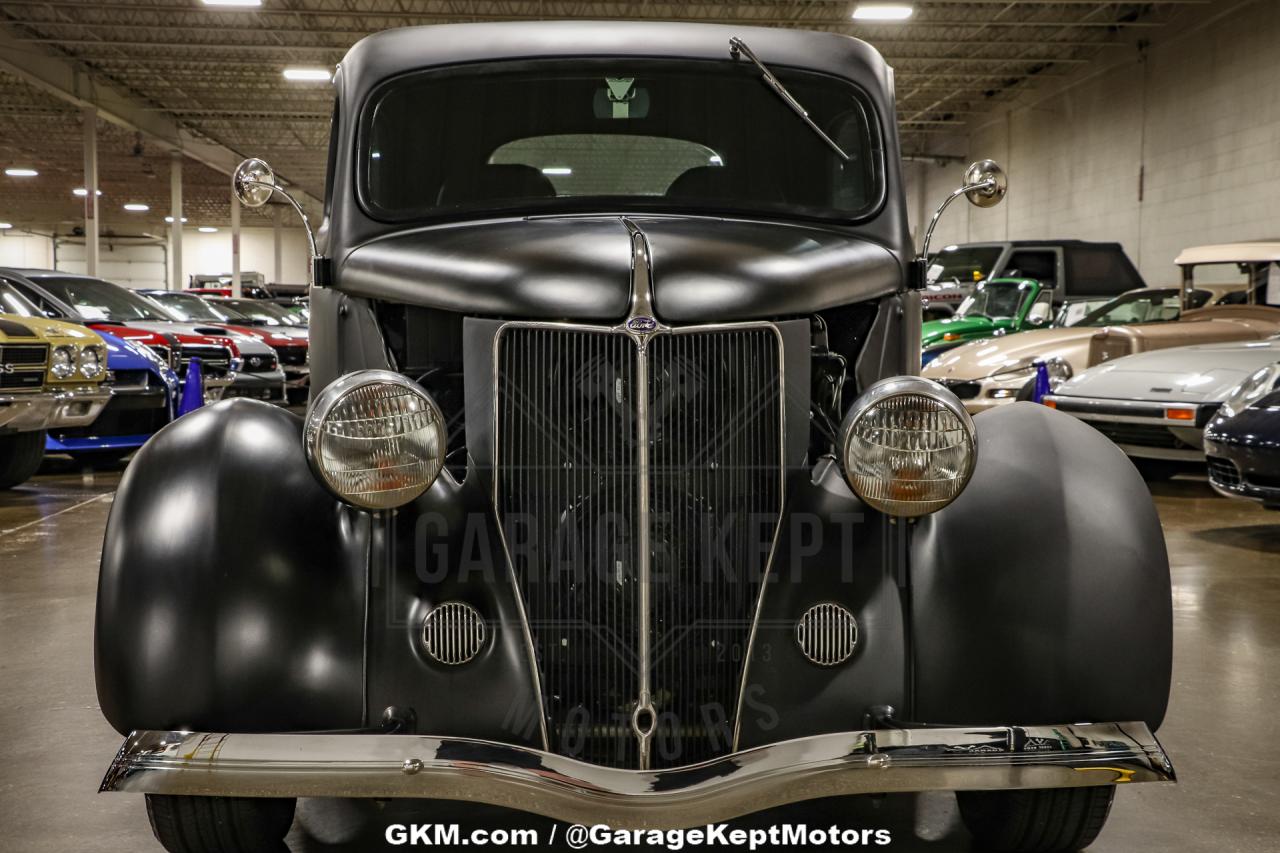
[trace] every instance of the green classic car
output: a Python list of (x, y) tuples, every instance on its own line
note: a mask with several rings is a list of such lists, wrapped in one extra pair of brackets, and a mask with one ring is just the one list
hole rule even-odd
[(926, 364), (944, 351), (973, 340), (1050, 325), (1053, 314), (1053, 290), (1032, 279), (998, 278), (978, 283), (951, 317), (925, 322), (922, 331), (922, 363)]

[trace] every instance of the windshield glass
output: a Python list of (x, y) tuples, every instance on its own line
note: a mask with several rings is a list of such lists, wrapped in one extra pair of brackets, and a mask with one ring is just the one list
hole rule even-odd
[(0, 280), (0, 313), (5, 313), (34, 318), (43, 318), (43, 314), (33, 303), (10, 283), (4, 280)]
[(927, 283), (946, 283), (971, 284), (987, 278), (1003, 250), (1000, 246), (948, 246), (930, 258), (927, 273)]
[[(1162, 288), (1125, 294), (1109, 302), (1086, 316), (1074, 325), (1083, 326), (1099, 326), (1171, 321), (1179, 318), (1181, 311), (1181, 295), (1178, 289)], [(1191, 308), (1203, 306), (1210, 295), (1208, 291), (1198, 290), (1192, 292)]]
[(36, 283), (57, 297), (75, 307), (86, 321), (105, 320), (115, 322), (144, 321), (172, 321), (172, 317), (165, 314), (162, 309), (142, 296), (123, 287), (101, 280), (76, 278), (46, 277), (41, 276)]
[(210, 302), (197, 296), (178, 293), (150, 293), (151, 298), (157, 301), (170, 313), (180, 320), (187, 322), (212, 322), (216, 323), (229, 322), (239, 319), (234, 312), (216, 309)]
[(956, 316), (969, 317), (985, 317), (991, 319), (1016, 317), (1018, 311), (1028, 287), (1025, 282), (985, 282), (978, 285), (973, 293), (966, 298), (956, 312)]
[(225, 306), (243, 317), (272, 326), (303, 326), (303, 320), (297, 315), (274, 303), (251, 299), (219, 299), (215, 304), (220, 308)]
[(514, 208), (554, 211), (676, 210), (682, 212), (767, 211), (853, 220), (873, 212), (881, 200), (883, 158), (870, 104), (854, 85), (828, 76), (785, 69), (772, 69), (818, 124), (852, 158), (846, 163), (765, 84), (757, 68), (745, 61), (703, 62), (577, 60), (573, 62), (506, 63), (455, 71), (420, 72), (395, 80), (375, 94), (363, 117), (360, 175), (362, 201), (374, 216), (388, 220), (405, 220), (478, 209)]

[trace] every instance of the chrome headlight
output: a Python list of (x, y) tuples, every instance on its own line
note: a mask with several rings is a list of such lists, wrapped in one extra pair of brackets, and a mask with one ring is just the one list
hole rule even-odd
[(377, 511), (398, 507), (415, 499), (433, 484), (443, 467), (447, 439), (443, 415), (429, 395), (409, 379), (389, 371), (367, 370), (345, 375), (328, 386), (314, 400), (306, 416), (304, 437), (307, 459), (318, 478), (339, 498), (356, 506)]
[(74, 375), (76, 368), (76, 358), (75, 347), (68, 345), (63, 345), (53, 348), (51, 359), (51, 371), (56, 379), (66, 379)]
[(1221, 406), (1222, 413), (1227, 417), (1232, 417), (1247, 408), (1254, 402), (1264, 396), (1280, 384), (1280, 362), (1257, 370), (1232, 390)]
[(966, 486), (976, 462), (977, 440), (973, 422), (957, 398), (937, 382), (909, 376), (884, 379), (870, 387), (853, 405), (845, 418), (840, 439), (841, 459), (848, 482), (857, 495), (868, 504), (890, 515), (912, 517), (938, 511), (953, 501)]
[(81, 348), (79, 356), (79, 372), (85, 379), (96, 379), (102, 376), (105, 370), (106, 354), (103, 347), (96, 345), (91, 345)]

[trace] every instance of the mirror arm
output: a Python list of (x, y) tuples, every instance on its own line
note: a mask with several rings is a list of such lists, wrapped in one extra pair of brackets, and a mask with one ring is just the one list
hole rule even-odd
[(936, 210), (927, 229), (919, 256), (919, 260), (927, 260), (929, 253), (929, 246), (936, 226), (943, 213), (954, 200), (963, 195), (976, 191), (990, 191), (996, 188), (997, 182), (993, 176), (982, 181), (962, 186), (956, 190), (943, 201)]
[(288, 191), (276, 184), (253, 180), (245, 180), (244, 185), (266, 188), (281, 195), (290, 204), (301, 219), (307, 239), (310, 256), (309, 273), (309, 288), (317, 285), (317, 271), (321, 264), (322, 259), (318, 252), (315, 236), (309, 218), (301, 205)]

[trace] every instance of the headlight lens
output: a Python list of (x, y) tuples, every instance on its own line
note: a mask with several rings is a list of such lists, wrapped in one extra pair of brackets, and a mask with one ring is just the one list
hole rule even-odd
[(54, 347), (52, 352), (51, 371), (56, 379), (65, 379), (74, 375), (76, 368), (76, 360), (75, 347), (68, 345)]
[(912, 517), (935, 512), (952, 502), (963, 490), (972, 473), (977, 453), (977, 440), (972, 420), (957, 398), (938, 383), (918, 377), (897, 377), (877, 382), (855, 402), (845, 419), (841, 437), (842, 462), (849, 484), (864, 502), (890, 515)]
[(1280, 379), (1280, 362), (1257, 370), (1230, 392), (1220, 409), (1226, 417), (1233, 417), (1272, 390)]
[(433, 484), (443, 467), (446, 448), (446, 433), (442, 413), (428, 394), (406, 377), (387, 371), (369, 370), (348, 374), (328, 386), (313, 402), (307, 415), (304, 437), (308, 459), (317, 476), (341, 499), (359, 507), (374, 510), (392, 509), (412, 501)]
[(80, 351), (79, 368), (81, 375), (87, 379), (96, 379), (102, 376), (104, 371), (106, 358), (103, 348), (97, 345), (90, 345), (85, 347)]

